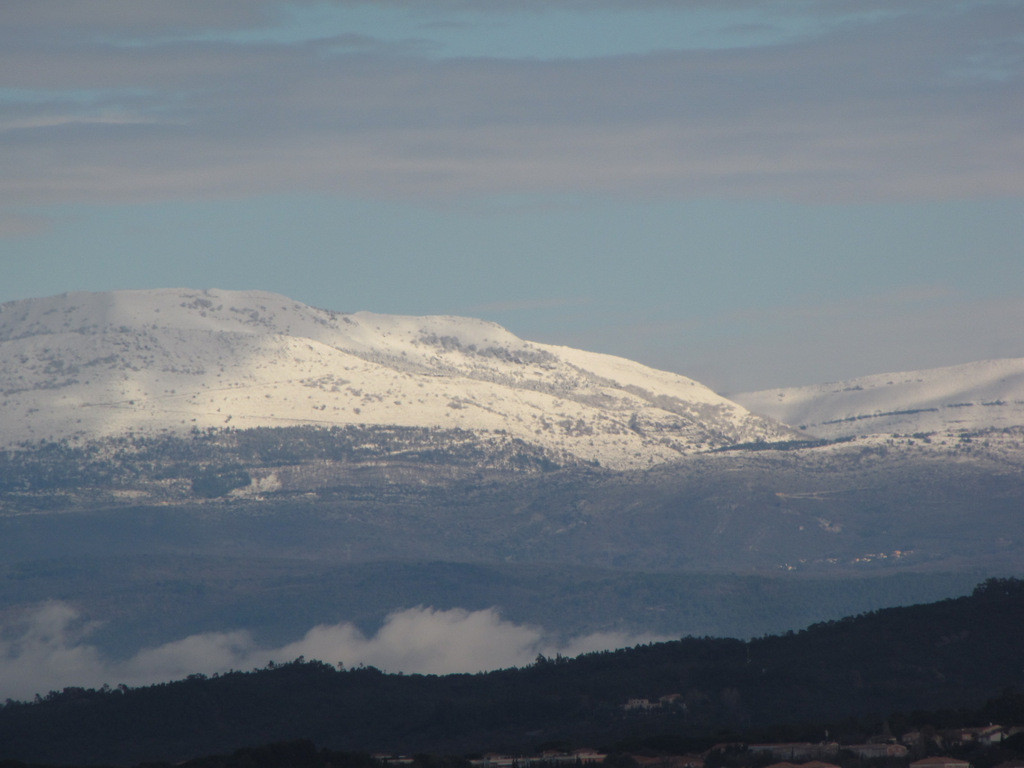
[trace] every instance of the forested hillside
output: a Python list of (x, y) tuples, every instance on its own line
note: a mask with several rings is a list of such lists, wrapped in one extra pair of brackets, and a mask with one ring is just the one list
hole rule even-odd
[[(905, 608), (896, 608), (813, 626), (801, 632), (750, 640), (690, 638), (567, 659), (538, 658), (532, 666), (474, 675), (390, 675), (374, 668), (338, 669), (326, 663), (297, 660), (261, 669), (134, 689), (64, 689), (29, 703), (8, 702), (0, 711), (0, 757), (54, 763), (174, 761), (261, 743), (305, 738), (330, 749), (442, 753), (527, 748), (552, 739), (601, 744), (663, 733), (696, 736), (902, 712), (975, 707), (1010, 686), (1024, 685), (1024, 581), (992, 578), (967, 597)], [(628, 699), (647, 699), (657, 704), (651, 708), (627, 709)]]

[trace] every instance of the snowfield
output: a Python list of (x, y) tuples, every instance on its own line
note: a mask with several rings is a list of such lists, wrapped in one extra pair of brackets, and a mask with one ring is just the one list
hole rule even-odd
[(521, 439), (552, 454), (616, 469), (644, 468), (676, 459), (683, 455), (750, 441), (791, 439), (792, 431), (718, 395), (693, 380), (616, 357), (524, 341), (494, 323), (460, 317), (414, 317), (322, 311), (269, 292), (169, 289), (72, 294), (0, 304), (0, 448), (51, 440), (81, 441), (130, 434), (187, 433), (192, 430), (292, 425), (386, 425), (466, 429), (485, 440)]
[(752, 411), (797, 427), (808, 435), (831, 438), (879, 434), (939, 432), (1003, 428), (1024, 425), (1024, 358), (985, 361), (935, 369), (873, 375), (840, 382), (794, 388), (774, 389), (735, 395), (734, 399)]

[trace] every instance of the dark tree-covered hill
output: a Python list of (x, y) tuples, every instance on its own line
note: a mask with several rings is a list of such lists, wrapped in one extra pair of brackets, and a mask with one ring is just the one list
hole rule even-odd
[[(600, 744), (663, 733), (697, 736), (809, 721), (817, 722), (889, 712), (974, 707), (1010, 686), (1024, 686), (1024, 580), (992, 579), (979, 586), (971, 596), (913, 607), (895, 608), (814, 626), (800, 632), (748, 641), (690, 638), (570, 659), (539, 659), (531, 667), (471, 675), (426, 676), (386, 674), (374, 668), (339, 670), (325, 664), (300, 660), (247, 673), (235, 672), (211, 678), (200, 676), (144, 688), (102, 690), (64, 689), (33, 703), (8, 702), (0, 711), (0, 758), (71, 764), (177, 760), (277, 741), (307, 739), (332, 750), (446, 753), (525, 748), (554, 739)], [(647, 699), (655, 706), (626, 708), (628, 699)]]

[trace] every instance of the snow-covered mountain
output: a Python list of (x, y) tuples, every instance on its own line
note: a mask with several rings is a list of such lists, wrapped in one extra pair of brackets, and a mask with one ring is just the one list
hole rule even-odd
[(892, 433), (948, 432), (1024, 426), (1024, 358), (983, 361), (934, 369), (873, 375), (829, 384), (741, 393), (732, 398), (750, 410), (797, 427), (810, 435), (830, 438)]
[(493, 323), (466, 318), (389, 316), (362, 312), (347, 314), (315, 309), (271, 292), (170, 289), (69, 294), (0, 304), (0, 447), (42, 440), (84, 440), (129, 434), (186, 433), (194, 429), (300, 425), (391, 425), (471, 430), (486, 441), (522, 440), (553, 455), (621, 469), (653, 466), (686, 454), (748, 441), (785, 439), (793, 433), (682, 376), (652, 369), (622, 358), (524, 341)]

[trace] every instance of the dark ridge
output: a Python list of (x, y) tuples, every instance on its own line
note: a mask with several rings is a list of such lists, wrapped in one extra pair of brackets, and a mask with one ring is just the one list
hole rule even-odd
[[(307, 739), (326, 748), (349, 751), (450, 754), (492, 750), (524, 750), (543, 741), (602, 743), (669, 733), (690, 737), (920, 710), (976, 708), (1008, 687), (1024, 685), (1024, 580), (990, 578), (970, 596), (912, 607), (887, 609), (813, 626), (801, 632), (750, 640), (690, 638), (568, 659), (539, 657), (530, 667), (475, 674), (436, 676), (388, 674), (370, 666), (344, 670), (319, 661), (298, 660), (248, 672), (233, 672), (208, 678), (202, 675), (150, 687), (54, 691), (31, 703), (7, 702), (0, 710), (0, 758), (39, 762), (128, 764), (156, 760), (178, 761), (261, 743)], [(629, 699), (647, 699), (651, 708), (627, 709)]]

